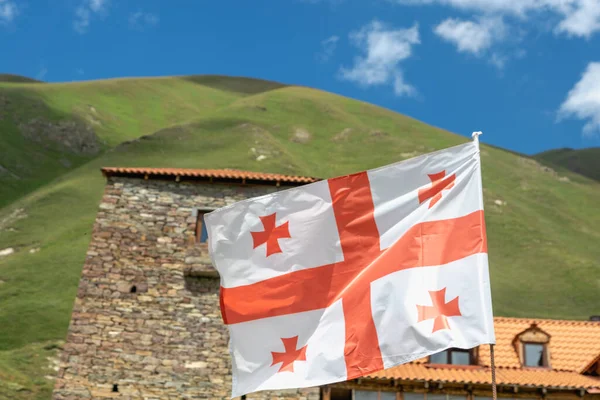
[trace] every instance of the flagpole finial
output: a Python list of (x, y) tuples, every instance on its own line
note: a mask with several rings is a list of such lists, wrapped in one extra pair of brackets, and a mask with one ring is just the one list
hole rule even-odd
[(484, 133), (480, 131), (476, 131), (472, 133), (472, 137), (474, 141), (478, 146), (479, 144), (479, 136), (483, 134)]

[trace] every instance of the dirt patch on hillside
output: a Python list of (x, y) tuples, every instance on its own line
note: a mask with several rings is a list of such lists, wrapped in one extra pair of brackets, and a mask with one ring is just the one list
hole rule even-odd
[(350, 137), (354, 129), (350, 128), (345, 128), (345, 129), (338, 133), (332, 137), (332, 141), (337, 142), (347, 141)]
[(100, 143), (92, 127), (86, 123), (74, 120), (49, 121), (42, 118), (34, 118), (26, 122), (19, 123), (19, 127), (20, 131), (24, 137), (35, 142), (42, 143), (52, 142), (58, 145), (64, 150), (73, 153), (83, 155), (96, 155), (100, 150)]
[(273, 140), (269, 131), (259, 126), (249, 123), (244, 123), (237, 126), (237, 128), (251, 134), (252, 142), (250, 149), (250, 156), (257, 161), (261, 161), (270, 158), (276, 158), (281, 156), (281, 151), (277, 149), (273, 142)]
[(293, 142), (300, 143), (306, 143), (310, 141), (312, 137), (311, 133), (306, 130), (307, 129), (300, 128), (296, 128), (294, 131), (293, 136), (289, 139)]
[(10, 213), (4, 217), (0, 217), (0, 232), (6, 230), (11, 230), (10, 226), (20, 219), (26, 218), (27, 216), (24, 209), (20, 208), (14, 210)]
[(381, 130), (372, 130), (367, 132), (365, 131), (359, 131), (355, 129), (351, 128), (345, 128), (345, 129), (333, 136), (331, 140), (335, 142), (341, 142), (348, 141), (352, 137), (357, 135), (362, 139), (366, 138), (370, 141), (376, 141), (384, 139), (389, 137), (389, 133)]

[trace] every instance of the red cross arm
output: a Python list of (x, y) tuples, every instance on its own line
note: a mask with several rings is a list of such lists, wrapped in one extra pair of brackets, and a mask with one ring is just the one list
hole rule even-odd
[(294, 372), (293, 362), (298, 361), (306, 361), (306, 350), (307, 346), (305, 346), (300, 349), (296, 349), (298, 340), (298, 336), (290, 338), (283, 338), (281, 339), (284, 345), (285, 352), (271, 352), (273, 360), (272, 366), (279, 364), (281, 364), (278, 372), (288, 371), (289, 372)]
[(266, 243), (266, 253), (267, 257), (273, 254), (282, 252), (279, 243), (279, 239), (290, 238), (289, 226), (287, 221), (280, 226), (276, 226), (276, 214), (274, 213), (269, 215), (260, 217), (262, 223), (264, 228), (264, 231), (251, 232), (253, 240), (253, 249)]
[(453, 187), (456, 178), (455, 173), (445, 178), (445, 170), (438, 173), (428, 175), (433, 184), (428, 188), (419, 190), (418, 195), (419, 200), (419, 204), (420, 204), (430, 199), (432, 199), (429, 205), (429, 208), (433, 207), (442, 197), (442, 191)]
[(360, 283), (374, 280), (399, 270), (426, 266), (441, 265), (475, 254), (488, 252), (483, 211), (477, 211), (460, 218), (420, 223), (414, 226), (399, 240), (369, 264), (344, 265), (344, 262), (297, 271), (253, 284), (231, 288), (221, 288), (221, 311), (225, 323), (230, 324), (324, 308)]
[(421, 322), (430, 319), (434, 319), (433, 332), (443, 329), (449, 329), (447, 317), (461, 316), (459, 305), (459, 298), (457, 297), (446, 303), (446, 288), (442, 289), (437, 291), (431, 291), (429, 292), (432, 303), (432, 306), (417, 305), (418, 317), (418, 321)]

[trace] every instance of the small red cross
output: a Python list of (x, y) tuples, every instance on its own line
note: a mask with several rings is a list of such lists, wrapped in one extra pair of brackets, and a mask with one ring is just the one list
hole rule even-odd
[(425, 189), (420, 189), (418, 193), (419, 203), (420, 204), (430, 199), (431, 199), (428, 208), (432, 208), (442, 197), (442, 191), (452, 188), (454, 185), (455, 177), (455, 173), (445, 178), (446, 172), (445, 170), (438, 173), (432, 174), (427, 174), (432, 183), (430, 187)]
[(259, 232), (251, 232), (253, 239), (253, 249), (265, 243), (266, 243), (266, 253), (267, 257), (273, 254), (282, 252), (278, 240), (284, 238), (291, 238), (287, 221), (281, 225), (276, 226), (276, 214), (274, 213), (267, 216), (260, 216), (265, 231)]
[(430, 319), (434, 319), (434, 324), (432, 332), (433, 333), (439, 330), (446, 329), (450, 329), (448, 322), (447, 317), (461, 316), (459, 305), (458, 296), (446, 304), (445, 297), (446, 287), (438, 291), (429, 291), (429, 294), (432, 301), (432, 306), (417, 305), (418, 313), (418, 323)]
[(293, 365), (294, 361), (306, 361), (306, 351), (307, 345), (306, 345), (300, 349), (296, 349), (298, 340), (298, 336), (290, 338), (283, 338), (281, 339), (284, 345), (285, 351), (284, 353), (278, 352), (272, 352), (273, 361), (271, 365), (272, 366), (282, 363), (281, 367), (280, 367), (278, 372), (288, 371), (289, 372), (294, 372)]

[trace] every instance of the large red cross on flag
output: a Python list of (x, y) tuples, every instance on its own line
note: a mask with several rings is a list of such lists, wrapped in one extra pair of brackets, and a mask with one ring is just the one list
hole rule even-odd
[(206, 215), (210, 254), (221, 278), (221, 312), (230, 332), (233, 378), (232, 397), (262, 390), (309, 387), (352, 379), (429, 355), (451, 347), (468, 348), (495, 342), (489, 279), (478, 142), (474, 141), (376, 169), (314, 183), (235, 203)]

